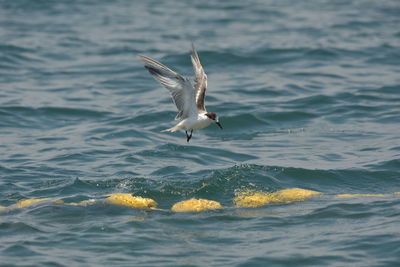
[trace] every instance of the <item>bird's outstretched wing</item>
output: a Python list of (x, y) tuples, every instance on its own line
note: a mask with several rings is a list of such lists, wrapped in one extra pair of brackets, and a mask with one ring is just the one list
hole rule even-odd
[(205, 94), (207, 87), (207, 77), (201, 64), (197, 53), (193, 44), (192, 45), (192, 51), (191, 58), (195, 74), (195, 86), (194, 84), (195, 92), (195, 98), (197, 109), (200, 111), (206, 111), (204, 101), (205, 103)]
[(195, 105), (195, 98), (194, 89), (189, 80), (181, 75), (155, 60), (146, 56), (140, 55), (140, 59), (145, 63), (145, 67), (156, 80), (162, 85), (168, 89), (179, 112), (175, 119), (184, 119), (190, 116), (193, 112), (197, 112)]

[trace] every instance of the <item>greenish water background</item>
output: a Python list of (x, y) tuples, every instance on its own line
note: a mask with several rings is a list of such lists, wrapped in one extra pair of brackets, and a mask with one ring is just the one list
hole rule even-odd
[[(400, 260), (400, 197), (338, 199), (334, 195), (345, 193), (391, 193), (400, 191), (400, 65), (400, 5), (398, 1), (147, 1), (17, 1), (0, 1), (0, 205), (8, 206), (22, 199), (52, 197), (72, 202), (101, 197), (108, 193), (126, 192), (155, 199), (161, 208), (167, 210), (176, 202), (193, 197), (201, 197), (221, 202), (225, 209), (211, 212), (179, 214), (167, 211), (145, 211), (101, 204), (86, 207), (46, 204), (0, 213), (0, 266), (7, 266), (295, 266), (397, 266)], [(196, 132), (188, 145), (183, 132), (160, 133), (174, 124), (175, 108), (167, 92), (152, 80), (137, 58), (138, 53), (151, 56), (184, 75), (193, 75), (189, 54), (192, 40), (196, 45), (203, 65), (208, 75), (208, 110), (218, 112), (224, 131), (215, 126)], [(323, 192), (324, 196), (288, 205), (270, 205), (255, 209), (233, 208), (232, 198), (238, 190), (251, 189), (271, 191), (292, 187), (299, 187)]]

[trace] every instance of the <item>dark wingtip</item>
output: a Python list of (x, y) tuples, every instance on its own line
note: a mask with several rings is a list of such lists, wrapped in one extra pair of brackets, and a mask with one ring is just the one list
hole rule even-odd
[(156, 75), (162, 75), (162, 73), (157, 69), (153, 67), (146, 65), (144, 66), (151, 74)]

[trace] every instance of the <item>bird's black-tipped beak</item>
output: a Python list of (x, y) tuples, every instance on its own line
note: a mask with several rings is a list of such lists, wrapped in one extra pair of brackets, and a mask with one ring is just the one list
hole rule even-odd
[(216, 122), (216, 124), (220, 127), (221, 131), (223, 128), (219, 121)]

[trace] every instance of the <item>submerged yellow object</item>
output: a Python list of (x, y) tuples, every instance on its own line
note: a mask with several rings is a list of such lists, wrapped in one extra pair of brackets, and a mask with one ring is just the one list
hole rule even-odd
[(298, 201), (304, 201), (309, 198), (323, 193), (311, 190), (310, 190), (298, 188), (288, 188), (290, 189), (285, 189), (277, 191), (278, 192), (273, 193), (276, 198), (285, 203), (290, 203)]
[(298, 201), (303, 201), (313, 196), (319, 195), (322, 193), (315, 191), (298, 188), (288, 188), (290, 189), (285, 189), (274, 192), (252, 191), (245, 191), (239, 192), (233, 200), (236, 206), (243, 207), (250, 207), (254, 208), (263, 206), (269, 203), (290, 203)]
[(110, 203), (110, 204), (126, 206), (134, 208), (156, 208), (157, 206), (157, 202), (152, 199), (149, 198), (145, 198), (137, 196), (132, 196), (131, 194), (127, 193), (114, 193), (116, 194), (111, 194), (107, 196), (106, 202)]
[(203, 199), (197, 199), (193, 198), (188, 200), (182, 201), (177, 203), (172, 206), (171, 210), (175, 212), (197, 212), (209, 210), (213, 210), (222, 208), (221, 204), (219, 202), (211, 200)]
[(66, 203), (67, 205), (78, 206), (88, 206), (93, 204), (97, 201), (94, 199), (90, 199), (88, 200), (84, 200), (77, 203), (76, 202), (70, 203)]
[(25, 208), (31, 205), (51, 200), (51, 198), (37, 198), (35, 199), (27, 199), (18, 201), (14, 206), (16, 208)]

